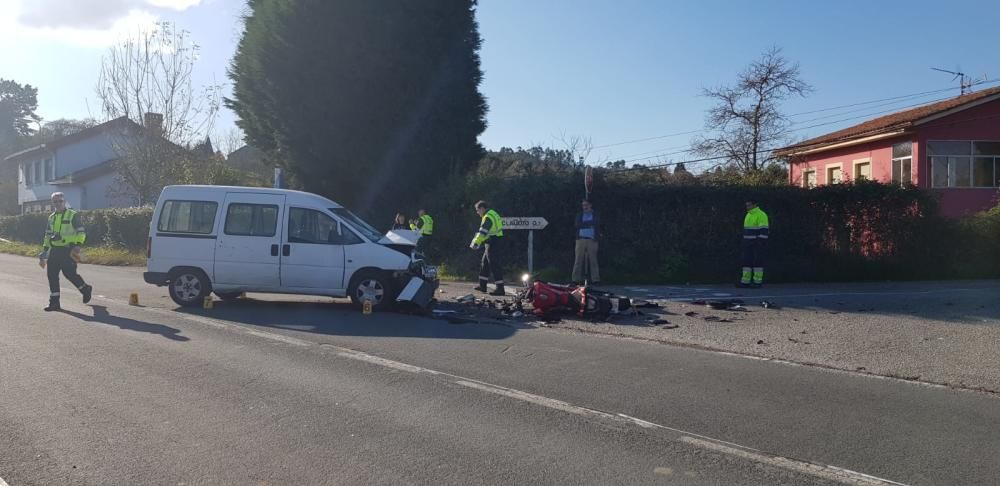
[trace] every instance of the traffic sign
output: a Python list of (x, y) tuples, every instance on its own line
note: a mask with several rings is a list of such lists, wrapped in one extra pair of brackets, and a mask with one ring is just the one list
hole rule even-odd
[(502, 220), (502, 230), (541, 230), (548, 226), (548, 221), (543, 217), (504, 217)]

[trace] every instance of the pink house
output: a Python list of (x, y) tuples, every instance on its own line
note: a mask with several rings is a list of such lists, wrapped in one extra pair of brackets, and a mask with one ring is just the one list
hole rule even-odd
[(931, 190), (938, 194), (942, 213), (949, 217), (957, 217), (994, 207), (1000, 199), (1000, 86), (873, 119), (869, 121), (780, 149), (776, 153), (790, 160), (789, 183), (807, 187), (863, 179), (896, 184), (910, 184)]

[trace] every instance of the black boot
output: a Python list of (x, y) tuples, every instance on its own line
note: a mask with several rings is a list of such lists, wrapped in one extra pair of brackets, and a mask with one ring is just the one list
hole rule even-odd
[(82, 301), (85, 305), (90, 302), (92, 298), (93, 286), (85, 284), (80, 290), (82, 295)]
[(489, 295), (498, 296), (504, 296), (506, 295), (504, 287), (504, 284), (496, 284), (496, 289), (492, 292), (489, 293)]
[(61, 311), (60, 301), (59, 297), (50, 297), (50, 301), (48, 307), (44, 308), (44, 311), (48, 312)]
[(474, 288), (474, 290), (482, 293), (486, 293), (488, 290), (486, 285), (485, 282), (481, 281), (480, 280), (480, 284)]

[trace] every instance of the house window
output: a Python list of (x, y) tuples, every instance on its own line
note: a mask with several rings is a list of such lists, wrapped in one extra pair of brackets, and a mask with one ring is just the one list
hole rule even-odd
[(43, 168), (41, 161), (32, 162), (33, 172), (33, 182), (36, 184), (40, 184), (44, 183), (42, 170)]
[(997, 173), (1000, 160), (1000, 142), (958, 141), (936, 141), (927, 143), (928, 155), (931, 167), (933, 187), (997, 187), (1000, 183), (1000, 177)]
[(816, 188), (816, 170), (810, 170), (803, 173), (803, 187), (807, 189)]
[(842, 173), (842, 166), (838, 165), (836, 166), (832, 166), (827, 168), (827, 184), (839, 184), (843, 182)]
[(46, 182), (54, 180), (54, 159), (51, 158), (44, 161), (44, 181)]
[(901, 142), (903, 143), (894, 144), (892, 148), (892, 169), (891, 180), (893, 184), (908, 185), (912, 183), (911, 169), (912, 163), (912, 142)]
[(854, 168), (854, 172), (853, 177), (855, 181), (868, 180), (872, 180), (871, 169), (871, 164), (869, 160), (865, 162), (861, 162), (855, 163)]

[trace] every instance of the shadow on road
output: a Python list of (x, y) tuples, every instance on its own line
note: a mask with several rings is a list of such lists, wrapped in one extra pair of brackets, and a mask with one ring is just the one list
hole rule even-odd
[(378, 312), (365, 316), (347, 302), (298, 302), (244, 299), (216, 304), (212, 310), (178, 308), (177, 311), (254, 326), (338, 336), (399, 337), (442, 339), (480, 339), (485, 340), (504, 339), (516, 333), (517, 329), (513, 326), (475, 322), (453, 323), (439, 319), (389, 312)]
[(139, 332), (143, 332), (160, 335), (168, 339), (181, 342), (189, 341), (189, 338), (180, 334), (180, 330), (168, 326), (140, 321), (128, 318), (111, 315), (106, 306), (96, 305), (91, 305), (93, 312), (92, 316), (63, 309), (61, 312), (79, 319), (86, 322), (95, 322), (115, 326), (121, 329)]

